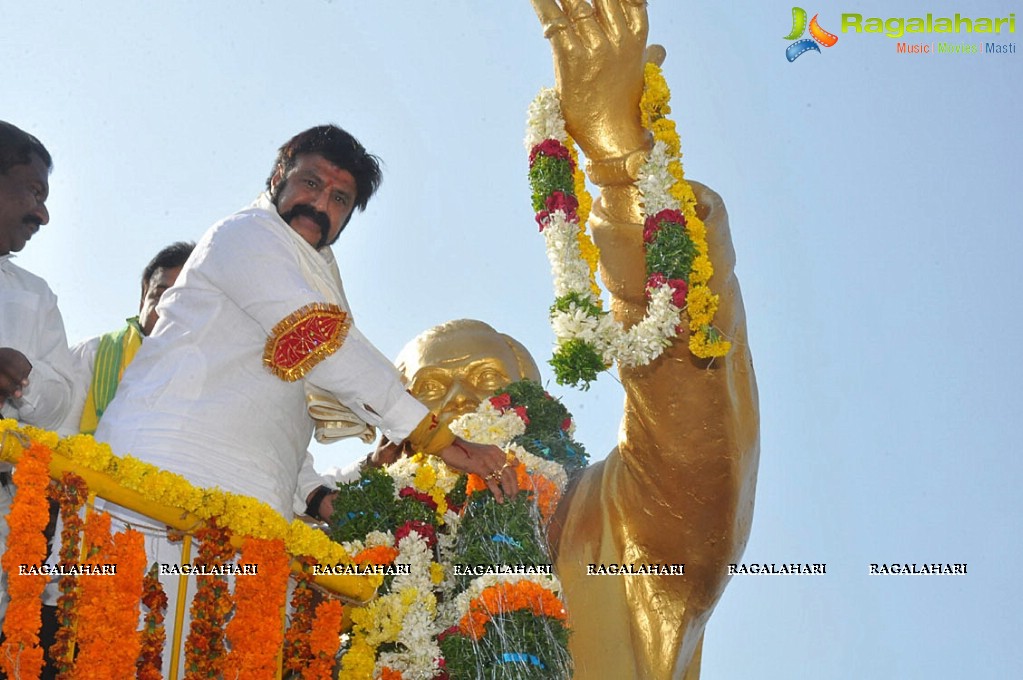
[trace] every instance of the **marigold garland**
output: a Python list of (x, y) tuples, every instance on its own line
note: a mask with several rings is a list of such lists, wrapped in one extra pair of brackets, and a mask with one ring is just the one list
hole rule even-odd
[(340, 646), (340, 632), (342, 620), (342, 607), (339, 601), (331, 599), (320, 603), (316, 608), (311, 631), (309, 635), (309, 643), (312, 659), (305, 672), (303, 677), (313, 680), (332, 677), (336, 654)]
[[(60, 516), (63, 525), (59, 555), (61, 568), (66, 568), (77, 563), (79, 559), (84, 523), (80, 512), (88, 496), (88, 489), (83, 479), (73, 473), (65, 472), (55, 487)], [(72, 652), (77, 632), (78, 610), (78, 575), (65, 575), (59, 581), (58, 587), (61, 593), (57, 602), (58, 629), (48, 655), (55, 667), (57, 680), (68, 680), (73, 667)]]
[(142, 604), (146, 609), (141, 638), (141, 650), (137, 665), (136, 680), (162, 680), (162, 658), (166, 637), (164, 622), (168, 605), (168, 598), (158, 578), (158, 565), (154, 564), (143, 580)]
[(459, 631), (476, 641), (483, 637), (486, 624), (495, 616), (520, 610), (528, 610), (535, 616), (564, 621), (567, 617), (563, 602), (546, 588), (530, 580), (524, 579), (515, 582), (504, 582), (485, 588), (479, 596), (471, 600), (468, 611), (459, 622)]
[(78, 635), (79, 652), (75, 660), (72, 676), (75, 680), (121, 680), (135, 675), (137, 661), (141, 651), (141, 640), (137, 631), (146, 561), (142, 534), (130, 529), (110, 536), (110, 516), (104, 512), (90, 512), (86, 518), (85, 535), (87, 554), (84, 564), (99, 567), (103, 565), (116, 565), (116, 572), (112, 575), (82, 577), (79, 611), (79, 620), (88, 624), (79, 626)]
[(261, 539), (246, 538), (243, 544), (239, 566), (255, 565), (257, 574), (243, 574), (236, 577), (234, 597), (236, 609), (226, 631), (230, 648), (225, 667), (230, 669), (230, 677), (250, 679), (275, 678), (278, 668), (278, 655), (284, 636), (281, 618), (285, 604), (290, 567), (282, 540), (269, 541)]
[(37, 678), (43, 667), (43, 653), (38, 637), (41, 624), (41, 596), (48, 578), (45, 574), (19, 574), (19, 565), (42, 565), (46, 558), (47, 550), (44, 532), (49, 519), (47, 497), (49, 481), (48, 465), (51, 454), (49, 448), (34, 442), (23, 454), (12, 476), (17, 489), (7, 520), (9, 528), (6, 550), (2, 557), (2, 565), (8, 576), (8, 593), (10, 600), (3, 623), (4, 644), (0, 647), (0, 666), (9, 678)]
[(314, 563), (310, 557), (301, 558), (304, 570), (296, 575), (296, 581), (291, 600), (290, 622), (285, 633), (283, 648), (283, 669), (299, 675), (313, 660), (313, 654), (310, 647), (309, 636), (313, 626), (313, 602), (312, 577), (308, 571)]
[(309, 555), (321, 564), (350, 563), (350, 557), (339, 544), (297, 518), (289, 522), (267, 504), (250, 497), (225, 492), (219, 489), (207, 489), (194, 486), (182, 476), (161, 469), (130, 456), (115, 456), (107, 444), (98, 442), (90, 435), (77, 435), (61, 438), (54, 433), (7, 419), (0, 421), (0, 433), (10, 431), (25, 435), (32, 441), (49, 448), (84, 468), (107, 475), (123, 487), (140, 494), (148, 501), (184, 510), (204, 520), (215, 518), (220, 525), (231, 529), (232, 534), (267, 539), (283, 539), (288, 553), (294, 556)]
[(669, 91), (658, 66), (648, 64), (645, 71), (645, 88), (641, 106), (642, 123), (652, 132), (655, 144), (639, 174), (638, 184), (647, 216), (644, 232), (647, 254), (649, 301), (645, 318), (627, 330), (602, 309), (600, 290), (593, 275), (597, 253), (585, 233), (585, 214), (581, 207), (590, 204), (572, 142), (565, 130), (555, 90), (544, 88), (530, 106), (527, 139), (534, 210), (544, 236), (552, 269), (556, 299), (551, 309), (551, 324), (559, 344), (551, 361), (558, 383), (587, 386), (606, 367), (616, 361), (622, 366), (643, 366), (657, 358), (677, 335), (682, 312), (689, 316), (690, 351), (702, 359), (725, 355), (730, 345), (712, 325), (717, 299), (706, 286), (714, 270), (707, 254), (705, 228), (695, 213), (695, 195), (683, 176), (679, 139), (673, 122), (667, 119)]
[[(185, 642), (185, 680), (197, 680), (222, 677), (225, 667), (225, 653), (224, 626), (234, 604), (226, 577), (218, 575), (198, 575), (196, 579), (196, 593), (192, 601), (190, 630)], [(214, 521), (195, 532), (199, 547), (194, 562), (198, 566), (206, 565), (219, 566), (226, 564), (234, 554), (234, 549), (230, 544), (230, 530), (219, 526)]]

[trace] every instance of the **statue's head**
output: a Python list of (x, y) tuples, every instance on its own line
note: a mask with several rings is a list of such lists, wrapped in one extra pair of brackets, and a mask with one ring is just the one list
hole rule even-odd
[(524, 346), (510, 336), (500, 333), (482, 321), (462, 319), (445, 323), (429, 329), (412, 340), (402, 349), (395, 363), (413, 395), (445, 420), (474, 411), (481, 401), (509, 383), (526, 378), (540, 382), (540, 376), (536, 363)]

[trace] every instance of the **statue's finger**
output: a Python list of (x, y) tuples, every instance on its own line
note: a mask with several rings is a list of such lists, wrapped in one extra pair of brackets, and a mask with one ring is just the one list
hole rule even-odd
[(623, 11), (628, 29), (632, 34), (645, 40), (648, 32), (647, 4), (646, 0), (618, 0)]
[(628, 25), (625, 14), (622, 8), (622, 4), (621, 0), (593, 0), (593, 5), (609, 37), (616, 42), (620, 39), (622, 35), (628, 32)]
[(566, 47), (571, 41), (570, 32), (571, 28), (569, 20), (555, 0), (531, 0), (535, 12), (541, 23), (543, 30), (544, 37), (557, 46)]
[(658, 66), (662, 66), (666, 58), (666, 49), (661, 44), (651, 44), (646, 48), (645, 57), (645, 62), (654, 64)]

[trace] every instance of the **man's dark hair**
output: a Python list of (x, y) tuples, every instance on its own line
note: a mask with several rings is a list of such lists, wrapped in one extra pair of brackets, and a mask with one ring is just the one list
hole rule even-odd
[(160, 250), (146, 266), (142, 275), (142, 289), (144, 293), (151, 278), (157, 269), (169, 269), (183, 266), (195, 247), (195, 242), (178, 241)]
[(31, 155), (36, 153), (48, 169), (52, 169), (52, 159), (49, 153), (40, 141), (32, 135), (5, 121), (0, 121), (0, 174), (6, 174), (10, 168), (18, 165), (31, 163)]
[[(379, 157), (369, 153), (354, 137), (344, 130), (334, 125), (321, 125), (298, 134), (280, 147), (274, 166), (267, 180), (267, 188), (271, 189), (271, 181), (278, 168), (282, 168), (285, 177), (296, 164), (298, 156), (311, 153), (319, 154), (332, 164), (352, 175), (356, 184), (355, 209), (364, 210), (369, 200), (378, 188), (382, 180)], [(342, 231), (351, 217), (351, 213), (342, 226)]]

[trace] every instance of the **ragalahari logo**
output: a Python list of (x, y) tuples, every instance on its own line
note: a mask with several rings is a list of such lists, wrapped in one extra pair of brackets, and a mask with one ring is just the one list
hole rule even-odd
[(828, 47), (834, 46), (838, 41), (838, 37), (820, 27), (816, 13), (809, 23), (809, 33), (811, 37), (799, 39), (807, 29), (807, 14), (805, 10), (799, 7), (792, 7), (792, 14), (793, 18), (792, 31), (783, 39), (796, 41), (787, 47), (785, 53), (787, 59), (790, 63), (806, 52), (812, 50), (820, 52), (818, 44)]

